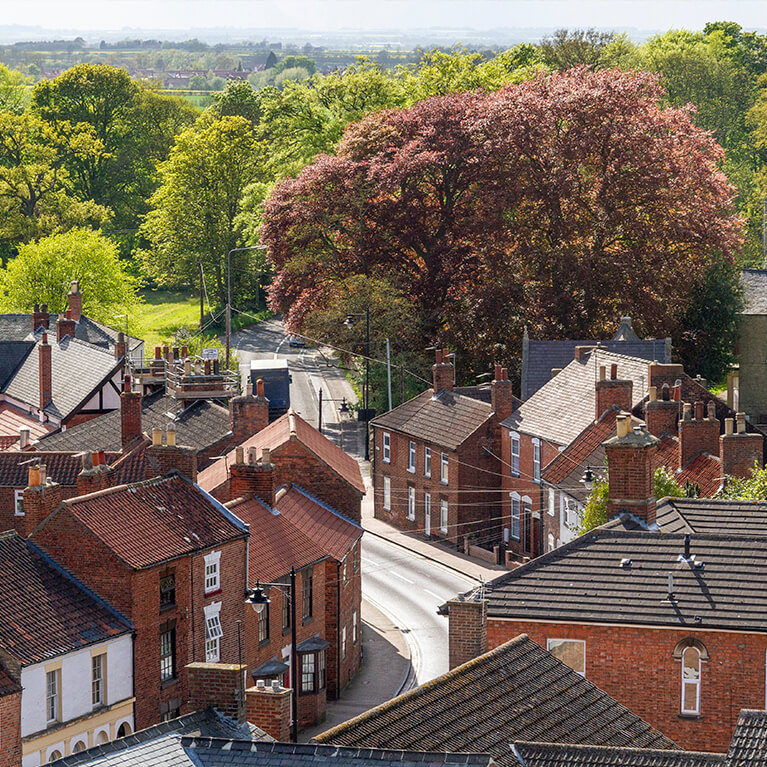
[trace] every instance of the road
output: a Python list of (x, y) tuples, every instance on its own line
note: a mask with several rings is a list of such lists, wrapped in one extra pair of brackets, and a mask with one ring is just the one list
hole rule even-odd
[[(427, 682), (448, 669), (448, 620), (436, 614), (437, 607), (448, 599), (476, 584), (476, 580), (461, 575), (425, 557), (369, 533), (362, 540), (363, 597), (388, 617), (404, 634), (410, 650), (414, 675), (409, 684)], [(319, 390), (323, 391), (323, 433), (360, 460), (363, 444), (363, 430), (357, 422), (344, 419), (339, 415), (338, 406), (342, 397), (356, 401), (352, 388), (339, 369), (328, 365), (329, 359), (315, 348), (290, 348), (281, 323), (278, 319), (271, 319), (236, 333), (233, 338), (245, 382), (252, 359), (286, 358), (292, 375), (291, 406), (306, 420), (317, 426)], [(364, 501), (363, 522), (372, 513), (370, 497)], [(363, 476), (368, 473), (363, 462)]]

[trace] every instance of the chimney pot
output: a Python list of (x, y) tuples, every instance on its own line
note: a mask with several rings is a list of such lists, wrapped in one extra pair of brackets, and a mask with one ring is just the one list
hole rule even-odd
[(670, 392), (670, 388), (667, 383), (664, 383), (661, 388), (661, 399), (664, 401), (670, 401), (671, 399)]
[(613, 380), (617, 379), (617, 376), (618, 368), (617, 364), (613, 363), (611, 366), (611, 379)]
[(271, 463), (271, 456), (270, 458), (271, 450), (267, 446), (262, 449), (261, 461), (264, 466), (269, 466)]
[(273, 691), (278, 692), (280, 691), (280, 684), (278, 679), (274, 679), (273, 681), (272, 679), (272, 687)]
[(433, 382), (433, 389), (435, 396), (445, 390), (451, 391), (453, 387), (454, 371), (454, 367), (450, 360), (449, 350), (443, 348), (436, 364), (432, 366)]
[(162, 428), (152, 428), (152, 446), (160, 446), (163, 444), (162, 437)]
[(30, 428), (27, 426), (21, 426), (19, 429), (19, 445), (22, 450), (29, 446), (30, 442)]
[(500, 365), (496, 364), (495, 363), (494, 370), (494, 379), (497, 380), (502, 380), (502, 369)]
[(716, 419), (716, 406), (714, 402), (710, 401), (707, 406), (707, 418), (710, 420)]
[(68, 295), (68, 308), (72, 320), (79, 322), (82, 316), (82, 295), (79, 289), (79, 280), (75, 280), (71, 282), (70, 292)]
[(606, 366), (602, 365), (604, 366), (599, 366), (599, 381), (606, 380)]
[(702, 420), (704, 411), (703, 402), (701, 401), (696, 401), (694, 404), (694, 412), (696, 420)]
[(245, 390), (245, 394), (248, 398), (253, 396), (253, 386), (252, 382), (248, 382), (246, 385)]
[(175, 426), (171, 425), (167, 428), (166, 434), (167, 438), (167, 446), (172, 447), (176, 447), (176, 433)]
[(158, 360), (162, 358), (162, 350), (160, 346), (155, 346), (155, 359)]
[(736, 415), (737, 429), (737, 433), (746, 433), (746, 428), (745, 413), (743, 412), (737, 412)]
[(442, 354), (442, 350), (437, 348), (436, 353), (436, 363), (438, 364), (442, 364), (443, 362)]
[(256, 682), (256, 687), (259, 689), (265, 689), (265, 681), (262, 679), (258, 679)]
[(247, 463), (251, 465), (255, 465), (258, 463), (257, 458), (257, 451), (255, 447), (248, 447), (248, 459)]
[(235, 448), (235, 463), (239, 465), (244, 463), (244, 449), (241, 445)]
[(648, 387), (648, 397), (650, 402), (654, 402), (657, 401), (657, 387), (655, 386), (652, 386)]
[(682, 420), (686, 421), (691, 420), (692, 416), (692, 405), (689, 403), (684, 403), (683, 406)]
[[(257, 395), (260, 399), (265, 397), (265, 392), (264, 383), (263, 379), (259, 378), (256, 383), (257, 391)], [(252, 393), (252, 388), (251, 391)]]
[(505, 367), (503, 367), (502, 370), (502, 380), (509, 380), (508, 377), (508, 369)]

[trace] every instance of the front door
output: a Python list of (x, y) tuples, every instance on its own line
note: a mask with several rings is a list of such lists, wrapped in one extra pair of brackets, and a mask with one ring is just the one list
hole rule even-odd
[(431, 499), (429, 493), (425, 493), (424, 498), (424, 508), (425, 512), (424, 519), (424, 532), (427, 537), (430, 537), (431, 519)]

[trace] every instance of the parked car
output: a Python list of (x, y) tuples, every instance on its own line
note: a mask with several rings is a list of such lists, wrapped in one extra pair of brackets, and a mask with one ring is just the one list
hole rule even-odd
[(289, 335), (289, 347), (306, 347), (306, 342), (302, 337), (295, 335)]

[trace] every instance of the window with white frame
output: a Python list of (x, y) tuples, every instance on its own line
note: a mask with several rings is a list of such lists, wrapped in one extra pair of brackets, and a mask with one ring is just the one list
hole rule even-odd
[(24, 516), (25, 514), (23, 504), (23, 490), (18, 489), (14, 491), (14, 512), (15, 516)]
[(426, 533), (430, 535), (431, 515), (431, 493), (424, 493), (424, 510)]
[(347, 633), (346, 626), (342, 626), (341, 645), (341, 651), (342, 659), (346, 660), (347, 656)]
[(510, 432), (510, 454), (511, 458), (510, 463), (510, 472), (512, 476), (520, 476), (520, 438), (519, 434), (515, 432)]
[(359, 629), (358, 612), (356, 609), (353, 611), (352, 630), (352, 640), (355, 645), (358, 642), (359, 636)]
[(390, 463), (391, 459), (391, 437), (390, 433), (384, 432), (382, 436), (383, 452), (382, 460), (386, 463)]
[(407, 470), (411, 473), (415, 473), (416, 453), (416, 443), (413, 441), (409, 441), (408, 460), (408, 466)]
[(46, 672), (46, 712), (47, 722), (54, 722), (60, 720), (60, 679), (61, 669), (55, 669)]
[(92, 655), (92, 705), (97, 706), (104, 705), (106, 701), (105, 691), (106, 655), (102, 654)]
[(440, 481), (443, 485), (448, 483), (448, 453), (441, 453), (440, 464)]
[(553, 534), (549, 532), (547, 540), (547, 551), (550, 552), (554, 550), (555, 548), (555, 539)]
[(415, 519), (415, 488), (409, 485), (408, 490), (408, 507), (407, 518), (411, 521)]
[(204, 557), (205, 571), (205, 595), (220, 590), (220, 567), (221, 551), (212, 552)]
[(532, 440), (533, 454), (533, 480), (536, 482), (540, 482), (541, 474), (541, 444), (539, 439), (535, 438)]
[(552, 655), (560, 660), (582, 676), (585, 676), (585, 641), (581, 640), (551, 638), (547, 640), (547, 649)]
[(511, 519), (510, 536), (517, 541), (520, 540), (520, 532), (521, 500), (519, 495), (514, 492), (510, 494), (510, 515)]
[(176, 636), (175, 621), (170, 621), (160, 625), (160, 678), (162, 682), (169, 680), (176, 677)]
[(220, 620), (221, 601), (209, 605), (204, 608), (205, 616), (205, 648), (206, 662), (211, 663), (217, 663), (220, 659), (220, 640), (223, 636), (223, 632)]
[(551, 517), (555, 516), (556, 494), (554, 488), (549, 488), (548, 493), (548, 513)]
[(440, 502), (440, 532), (446, 536), (448, 532), (448, 504), (447, 500), (442, 499)]
[(391, 509), (391, 478), (387, 476), (383, 476), (383, 507), (386, 511)]
[(682, 668), (681, 713), (696, 715), (700, 713), (701, 671), (701, 655), (698, 647), (690, 646), (685, 648), (682, 654)]
[(431, 477), (431, 448), (428, 446), (424, 448), (424, 475), (427, 479)]
[(572, 498), (560, 493), (561, 501), (561, 520), (565, 527), (570, 530), (576, 533), (580, 525), (580, 508), (578, 503)]

